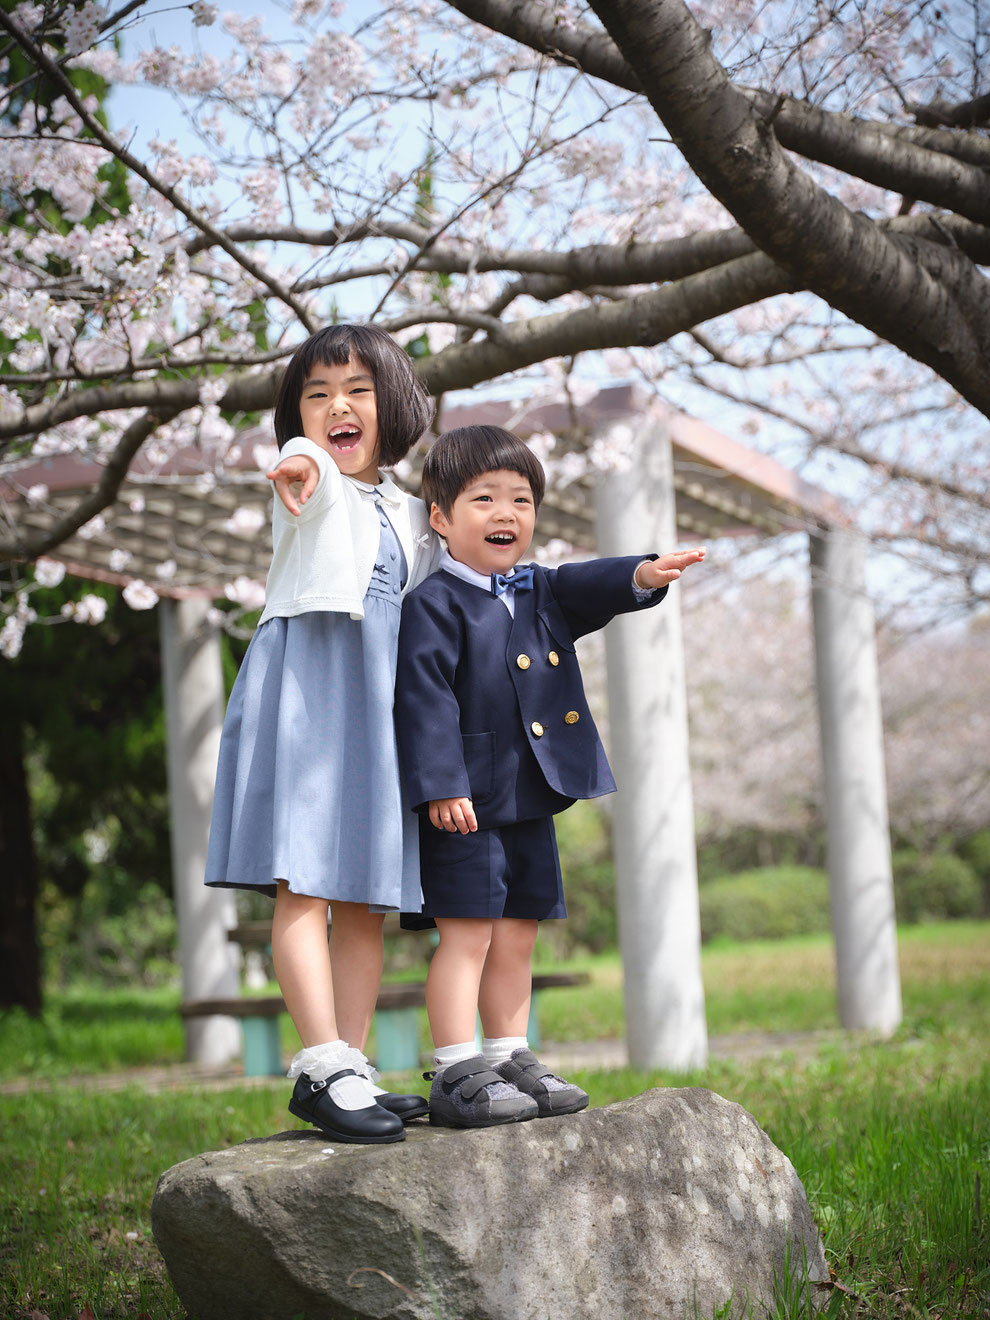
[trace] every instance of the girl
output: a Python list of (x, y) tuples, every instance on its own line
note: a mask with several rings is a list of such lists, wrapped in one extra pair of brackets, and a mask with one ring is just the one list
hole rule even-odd
[[(205, 883), (274, 893), (272, 949), (276, 977), (303, 1046), (287, 1074), (297, 1080), (289, 1110), (341, 1142), (377, 1143), (403, 1140), (403, 1121), (426, 1113), (426, 1099), (382, 1092), (363, 1053), (382, 973), (384, 910), (421, 908), (416, 822), (401, 799), (392, 712), (401, 595), (435, 569), (440, 549), (423, 507), (378, 470), (402, 459), (432, 420), (432, 404), (404, 353), (386, 333), (369, 326), (339, 325), (317, 332), (296, 351), (283, 376), (273, 417), (281, 459), (267, 477), (274, 483), (273, 557), (266, 588), (266, 605), (230, 696), (221, 743)], [(332, 917), (328, 948), (327, 907)]]

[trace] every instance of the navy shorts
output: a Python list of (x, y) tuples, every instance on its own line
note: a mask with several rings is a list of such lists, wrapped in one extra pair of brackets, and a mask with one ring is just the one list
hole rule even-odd
[(433, 917), (544, 919), (565, 918), (566, 912), (553, 818), (548, 816), (462, 835), (435, 828), (426, 818), (421, 819), (420, 836), (421, 881), (424, 897), (422, 914), (402, 914), (401, 925), (407, 929), (421, 929), (434, 925)]

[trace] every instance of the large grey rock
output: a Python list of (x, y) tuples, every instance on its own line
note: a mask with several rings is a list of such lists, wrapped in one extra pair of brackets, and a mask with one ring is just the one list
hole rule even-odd
[(758, 1316), (781, 1282), (789, 1292), (827, 1276), (823, 1250), (803, 1189), (790, 1163), (744, 1109), (704, 1089), (653, 1090), (629, 1101), (575, 1115), (480, 1131), (458, 1132), (413, 1125), (404, 1144), (381, 1147), (334, 1146), (314, 1131), (287, 1133), (192, 1158), (163, 1174), (151, 1208), (154, 1234), (180, 1298), (194, 1320), (376, 1320), (385, 1316), (405, 1320), (677, 1320), (714, 1315), (746, 1315), (750, 1302)]

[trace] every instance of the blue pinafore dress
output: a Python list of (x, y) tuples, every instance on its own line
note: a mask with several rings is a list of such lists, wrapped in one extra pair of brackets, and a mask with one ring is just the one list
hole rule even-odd
[(393, 703), (401, 593), (407, 575), (406, 556), (378, 498), (373, 507), (380, 526), (379, 550), (360, 621), (340, 612), (317, 611), (266, 620), (253, 636), (230, 696), (221, 741), (206, 871), (207, 885), (275, 892), (275, 881), (285, 879), (293, 892), (333, 900), (367, 903), (372, 911), (417, 911), (423, 906), (419, 875), (418, 822), (402, 798), (393, 719)]

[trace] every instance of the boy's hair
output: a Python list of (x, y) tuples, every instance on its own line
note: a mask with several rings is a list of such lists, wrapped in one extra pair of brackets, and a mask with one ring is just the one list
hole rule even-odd
[(502, 470), (517, 472), (528, 480), (533, 495), (535, 507), (538, 512), (545, 492), (546, 479), (542, 465), (526, 444), (511, 432), (495, 426), (476, 425), (451, 429), (442, 434), (427, 451), (422, 474), (422, 495), (428, 509), (434, 504), (449, 519), (456, 498), (472, 480), (487, 473)]
[(374, 380), (379, 437), (379, 463), (389, 467), (402, 459), (430, 425), (434, 411), (434, 402), (416, 375), (409, 357), (390, 335), (374, 326), (342, 324), (326, 327), (310, 336), (296, 351), (286, 367), (277, 394), (274, 416), (275, 437), (280, 450), (292, 437), (303, 435), (299, 405), (304, 385), (317, 365), (344, 366), (352, 356), (360, 360), (370, 371)]

